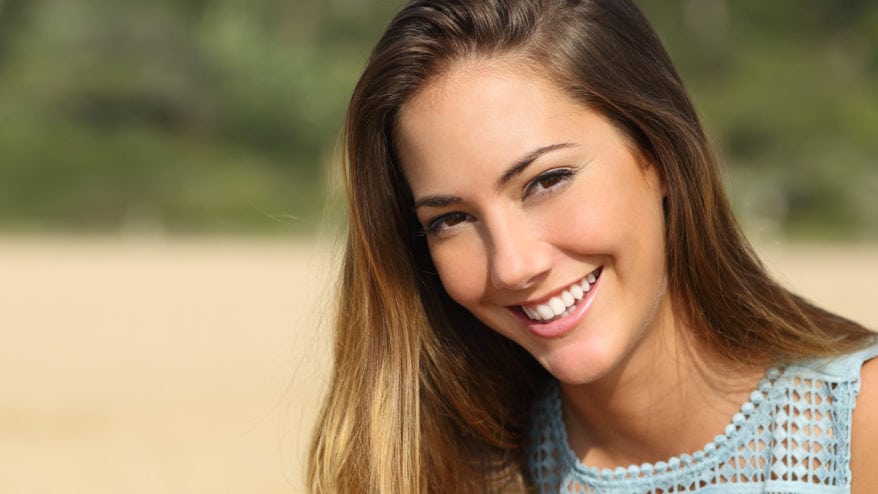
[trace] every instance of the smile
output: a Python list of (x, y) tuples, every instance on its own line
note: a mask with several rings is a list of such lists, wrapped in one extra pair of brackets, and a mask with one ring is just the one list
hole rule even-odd
[(531, 305), (521, 305), (521, 309), (528, 318), (534, 321), (547, 322), (560, 318), (570, 314), (576, 310), (578, 302), (582, 300), (595, 284), (601, 273), (601, 268), (599, 268), (584, 277), (580, 280), (572, 284), (562, 291), (545, 302)]

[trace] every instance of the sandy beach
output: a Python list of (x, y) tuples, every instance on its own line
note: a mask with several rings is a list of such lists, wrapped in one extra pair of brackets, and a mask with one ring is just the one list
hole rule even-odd
[[(302, 468), (308, 434), (326, 382), (329, 362), (327, 321), (336, 264), (331, 242), (308, 240), (16, 237), (0, 237), (0, 492), (5, 494), (86, 493), (302, 493)], [(871, 283), (878, 271), (878, 245), (822, 246), (775, 243), (759, 247), (769, 269), (802, 295), (877, 329), (878, 309)]]

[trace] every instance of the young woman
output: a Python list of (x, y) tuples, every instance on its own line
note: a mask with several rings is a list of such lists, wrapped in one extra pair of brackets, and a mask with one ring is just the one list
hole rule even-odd
[(764, 271), (734, 220), (698, 118), (669, 59), (647, 21), (631, 2), (616, 0), (414, 0), (399, 13), (376, 46), (351, 101), (345, 131), (349, 228), (336, 323), (333, 376), (312, 446), (309, 477), (313, 492), (468, 492), (867, 492), (878, 484), (878, 369), (873, 335), (863, 327), (818, 308), (777, 285)]

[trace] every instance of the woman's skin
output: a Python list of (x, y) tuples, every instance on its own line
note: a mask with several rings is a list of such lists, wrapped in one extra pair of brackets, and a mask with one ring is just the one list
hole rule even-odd
[(856, 406), (853, 412), (851, 451), (852, 493), (874, 493), (878, 488), (878, 357), (864, 363), (861, 373), (861, 389), (856, 401)]
[[(577, 102), (515, 58), (462, 60), (435, 78), (402, 107), (398, 128), (400, 162), (415, 199), (417, 217), (425, 230), (432, 259), (448, 294), (492, 329), (521, 345), (560, 381), (569, 444), (585, 464), (611, 468), (655, 461), (699, 450), (723, 430), (765, 373), (764, 367), (732, 366), (696, 341), (667, 287), (663, 207), (665, 188), (656, 166), (642, 157), (628, 137), (598, 113)], [(864, 370), (864, 382), (878, 380), (877, 367), (870, 362)], [(870, 417), (863, 430), (877, 431), (878, 417)], [(878, 398), (862, 395), (878, 406)]]

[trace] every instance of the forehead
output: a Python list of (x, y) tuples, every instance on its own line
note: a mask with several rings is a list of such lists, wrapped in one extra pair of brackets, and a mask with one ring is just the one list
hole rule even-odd
[(486, 109), (488, 104), (506, 96), (512, 91), (515, 98), (523, 101), (533, 97), (539, 92), (553, 92), (557, 96), (561, 96), (560, 92), (552, 85), (547, 77), (541, 75), (524, 58), (510, 56), (506, 57), (461, 59), (450, 63), (437, 74), (427, 79), (424, 83), (401, 107), (398, 122), (401, 126), (411, 115), (420, 111), (435, 112), (442, 106), (458, 105), (458, 109), (472, 108)]
[(396, 129), (398, 149), (404, 170), (410, 180), (414, 169), (426, 164), (446, 163), (495, 164), (508, 162), (510, 158), (570, 135), (575, 129), (571, 127), (571, 116), (588, 110), (585, 106), (575, 101), (543, 77), (513, 61), (501, 59), (458, 62), (428, 82), (401, 109)]

